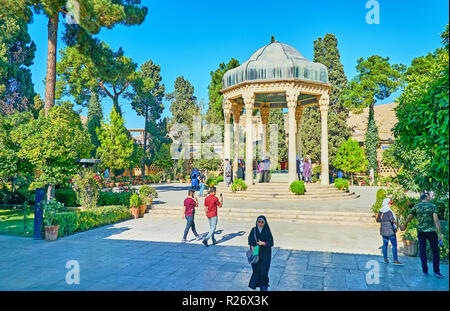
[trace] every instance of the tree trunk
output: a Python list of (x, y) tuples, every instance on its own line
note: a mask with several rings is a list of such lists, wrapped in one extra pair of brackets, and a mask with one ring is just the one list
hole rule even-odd
[(141, 175), (144, 179), (145, 175), (145, 171), (146, 155), (146, 144), (147, 136), (148, 118), (148, 107), (146, 107), (145, 110), (145, 120), (144, 131), (144, 135), (143, 140), (144, 138), (143, 145), (143, 151), (144, 151), (141, 168)]
[(56, 69), (57, 37), (59, 15), (59, 11), (53, 16), (49, 17), (48, 26), (48, 41), (47, 64), (47, 69), (45, 89), (45, 103), (44, 108), (45, 116), (47, 116), (50, 108), (54, 106), (55, 102)]
[(47, 192), (47, 201), (49, 201), (55, 197), (55, 186), (53, 184), (49, 184), (51, 185), (48, 185)]
[(113, 100), (113, 105), (117, 113), (122, 117), (122, 112), (118, 102), (118, 95), (116, 95), (112, 98)]

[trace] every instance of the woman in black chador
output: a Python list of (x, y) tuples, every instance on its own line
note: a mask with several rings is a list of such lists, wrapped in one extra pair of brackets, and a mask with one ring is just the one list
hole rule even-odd
[(267, 291), (269, 286), (269, 280), (268, 276), (271, 260), (271, 249), (274, 244), (273, 237), (265, 216), (262, 215), (257, 218), (256, 225), (251, 231), (248, 238), (248, 242), (252, 249), (256, 246), (259, 246), (259, 260), (256, 264), (252, 264), (253, 273), (250, 280), (249, 287), (254, 290), (259, 286), (261, 291)]

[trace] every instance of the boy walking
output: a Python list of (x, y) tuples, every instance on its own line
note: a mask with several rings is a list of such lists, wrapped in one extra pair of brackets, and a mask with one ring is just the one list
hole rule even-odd
[(182, 218), (186, 218), (187, 223), (184, 232), (182, 243), (185, 243), (189, 229), (193, 228), (192, 229), (192, 233), (193, 232), (196, 238), (200, 238), (196, 230), (194, 221), (195, 209), (198, 205), (198, 201), (196, 197), (194, 196), (195, 192), (194, 190), (188, 190), (188, 196), (184, 201), (184, 212)]
[(214, 237), (214, 233), (216, 228), (218, 219), (217, 214), (217, 207), (221, 208), (223, 203), (223, 198), (222, 194), (220, 195), (221, 199), (220, 201), (215, 195), (216, 193), (216, 188), (211, 186), (209, 196), (205, 198), (205, 213), (207, 217), (210, 226), (210, 230), (207, 236), (204, 238), (203, 243), (208, 248), (208, 238), (212, 238), (213, 245), (216, 245), (216, 241)]

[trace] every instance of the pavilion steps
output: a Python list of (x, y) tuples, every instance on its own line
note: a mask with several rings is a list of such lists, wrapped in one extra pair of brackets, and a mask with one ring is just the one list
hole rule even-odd
[[(263, 214), (272, 221), (317, 224), (335, 224), (361, 226), (377, 226), (372, 213), (356, 212), (313, 211), (298, 210), (292, 209), (252, 208), (223, 208), (219, 209), (219, 219), (227, 221), (254, 221), (257, 216)], [(154, 205), (144, 217), (161, 218), (169, 217), (174, 218), (180, 218), (182, 214), (182, 207), (158, 205)], [(196, 219), (204, 218), (203, 208), (197, 208)]]
[(230, 187), (226, 187), (224, 183), (219, 183), (217, 186), (217, 193), (222, 193), (225, 199), (252, 200), (265, 201), (276, 201), (280, 200), (289, 201), (310, 201), (354, 199), (360, 197), (353, 192), (346, 192), (336, 189), (334, 186), (315, 184), (314, 183), (305, 185), (306, 191), (304, 195), (294, 195), (289, 189), (287, 183), (256, 183), (248, 187), (247, 190), (243, 191), (232, 192)]

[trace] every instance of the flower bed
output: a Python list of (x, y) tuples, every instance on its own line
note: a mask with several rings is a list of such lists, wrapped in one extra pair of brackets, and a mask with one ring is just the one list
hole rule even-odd
[(115, 223), (124, 220), (131, 219), (131, 214), (129, 208), (125, 206), (105, 206), (103, 207), (95, 208), (83, 211), (76, 211), (57, 213), (55, 216), (55, 224), (60, 225), (58, 236), (59, 237), (70, 235), (75, 233), (89, 230), (97, 227)]

